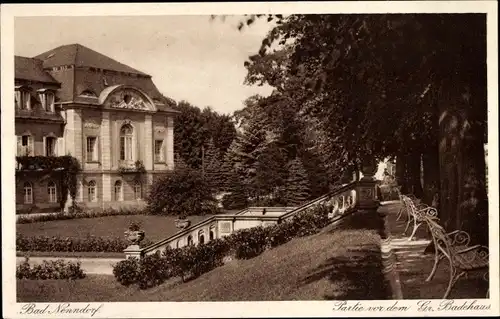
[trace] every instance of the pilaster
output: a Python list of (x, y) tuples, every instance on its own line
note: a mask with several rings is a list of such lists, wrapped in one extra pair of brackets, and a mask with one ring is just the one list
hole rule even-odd
[(107, 171), (111, 169), (111, 142), (110, 129), (111, 131), (110, 124), (110, 115), (108, 111), (104, 111), (102, 114), (100, 134), (101, 159), (100, 159), (103, 171)]
[(167, 119), (167, 127), (166, 146), (167, 150), (166, 151), (166, 162), (169, 169), (173, 169), (174, 167), (174, 121), (173, 116), (169, 116)]
[(144, 126), (144, 138), (143, 142), (144, 144), (143, 148), (144, 152), (144, 158), (143, 158), (145, 169), (149, 171), (153, 170), (153, 128), (152, 117), (149, 113), (145, 115)]

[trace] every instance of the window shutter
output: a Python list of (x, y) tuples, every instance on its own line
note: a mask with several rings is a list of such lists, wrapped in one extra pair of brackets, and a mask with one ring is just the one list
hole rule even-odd
[(31, 156), (35, 156), (34, 151), (34, 138), (33, 136), (29, 136), (28, 139), (28, 143), (27, 150), (28, 154), (27, 155)]
[(17, 156), (21, 156), (24, 155), (22, 151), (22, 136), (17, 136)]
[(44, 135), (43, 140), (43, 156), (47, 156), (47, 147), (46, 138)]
[(57, 146), (56, 151), (56, 156), (63, 156), (65, 155), (64, 144), (64, 138), (57, 138), (56, 145)]

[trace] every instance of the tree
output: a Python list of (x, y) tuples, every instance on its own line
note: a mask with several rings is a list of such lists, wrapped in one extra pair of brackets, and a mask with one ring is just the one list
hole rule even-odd
[(209, 142), (210, 139), (221, 155), (225, 152), (235, 137), (236, 131), (234, 124), (230, 116), (219, 114), (208, 107), (202, 110), (182, 100), (176, 107), (181, 112), (176, 118), (174, 132), (174, 146), (176, 151), (186, 164), (194, 168), (201, 168), (202, 160), (202, 147)]
[(201, 165), (201, 148), (207, 137), (208, 133), (201, 116), (201, 112), (200, 109), (182, 100), (177, 106), (177, 109), (182, 113), (178, 114), (174, 122), (174, 147), (180, 158), (188, 165), (194, 168), (199, 168)]
[[(451, 229), (462, 228), (476, 235), (487, 234), (487, 198), (484, 185), (484, 155), (483, 146), (486, 140), (486, 98), (485, 15), (446, 14), (390, 15), (372, 15), (312, 15), (270, 16), (279, 21), (262, 42), (259, 54), (252, 56), (246, 63), (249, 82), (268, 83), (284, 94), (297, 105), (298, 114), (315, 125), (318, 152), (330, 157), (330, 166), (346, 167), (367, 157), (383, 158), (394, 155), (397, 159), (398, 182), (410, 191), (421, 193), (420, 173), (423, 160), (425, 193), (432, 187), (439, 189), (441, 220)], [(276, 44), (288, 53), (277, 56)], [(248, 17), (247, 23), (255, 19), (258, 15)], [(485, 237), (474, 240), (485, 243)], [(272, 64), (274, 68), (263, 68)]]
[(309, 191), (310, 193), (309, 185), (308, 176), (306, 171), (300, 159), (296, 159), (291, 161), (288, 165), (288, 177), (286, 182), (285, 195), (285, 200), (287, 205), (292, 206), (297, 206), (305, 202), (309, 197)]
[(217, 211), (216, 201), (214, 197), (214, 193), (209, 182), (204, 178), (200, 171), (184, 166), (168, 173), (153, 184), (149, 193), (146, 199), (147, 205), (147, 209), (150, 214), (159, 215), (179, 215), (183, 217), (190, 215), (197, 215), (212, 214)]
[(219, 149), (216, 148), (213, 142), (213, 139), (210, 139), (204, 148), (204, 156), (202, 166), (202, 171), (204, 175), (207, 180), (211, 185), (214, 191), (219, 192), (223, 190), (225, 185), (225, 180), (227, 177), (224, 171), (223, 162)]

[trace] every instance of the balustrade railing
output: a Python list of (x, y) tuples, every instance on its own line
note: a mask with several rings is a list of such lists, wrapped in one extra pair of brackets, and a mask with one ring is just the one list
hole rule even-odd
[[(206, 234), (210, 233), (210, 239), (220, 238), (240, 229), (271, 225), (283, 222), (302, 212), (306, 211), (320, 205), (327, 205), (330, 209), (328, 216), (333, 222), (344, 217), (357, 210), (365, 210), (370, 207), (376, 207), (376, 183), (371, 181), (357, 181), (344, 185), (331, 192), (305, 204), (295, 208), (290, 207), (274, 208), (249, 208), (233, 214), (226, 214), (216, 215), (199, 223), (193, 225), (165, 239), (139, 250), (126, 250), (125, 253), (127, 257), (133, 256), (138, 257), (154, 253), (166, 249), (168, 246), (172, 248), (178, 248), (190, 244), (194, 244), (193, 238), (195, 238), (200, 231)], [(269, 209), (272, 214), (255, 214), (260, 209)], [(282, 214), (275, 214), (280, 209), (285, 213)]]

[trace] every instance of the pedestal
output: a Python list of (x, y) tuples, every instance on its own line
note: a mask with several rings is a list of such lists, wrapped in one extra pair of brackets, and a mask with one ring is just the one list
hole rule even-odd
[(124, 251), (124, 252), (126, 259), (133, 258), (135, 258), (140, 259), (142, 256), (142, 249), (138, 246), (140, 245), (129, 245)]

